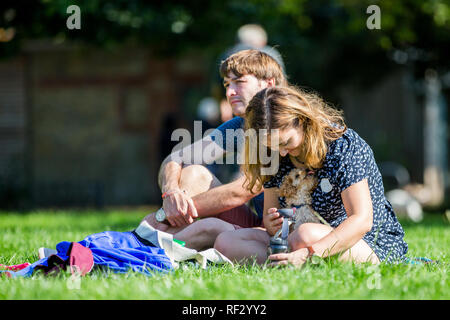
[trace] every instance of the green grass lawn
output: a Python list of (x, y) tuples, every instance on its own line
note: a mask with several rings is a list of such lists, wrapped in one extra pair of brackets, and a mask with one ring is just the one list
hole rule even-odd
[[(448, 251), (450, 247), (450, 234), (449, 223), (445, 215), (431, 214), (421, 223), (402, 222), (406, 235), (405, 239), (409, 246), (408, 257), (426, 257), (441, 261), (438, 265), (383, 265), (375, 266), (340, 263), (333, 260), (325, 261), (318, 265), (307, 264), (301, 269), (271, 269), (254, 266), (213, 266), (204, 271), (191, 266), (186, 266), (166, 275), (156, 275), (149, 277), (135, 273), (122, 274), (108, 273), (95, 270), (77, 283), (73, 281), (69, 272), (63, 273), (55, 277), (36, 275), (30, 278), (12, 279), (0, 276), (0, 299), (206, 299), (210, 300), (221, 299), (403, 299), (450, 299), (450, 289), (448, 271)], [(7, 212), (0, 213), (0, 264), (10, 265), (38, 260), (37, 249), (42, 246), (53, 248), (59, 241), (80, 241), (87, 235), (108, 230), (127, 231), (134, 229), (148, 210), (141, 209), (101, 211), (38, 211), (26, 214)]]

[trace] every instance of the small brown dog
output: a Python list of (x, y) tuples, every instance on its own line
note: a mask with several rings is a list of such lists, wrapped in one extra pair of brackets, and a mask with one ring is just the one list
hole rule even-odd
[(291, 224), (290, 229), (290, 233), (301, 224), (310, 222), (313, 223), (323, 223), (329, 225), (319, 214), (312, 209), (311, 205), (312, 203), (311, 192), (317, 187), (318, 183), (317, 178), (312, 171), (308, 171), (304, 169), (296, 169), (292, 169), (289, 174), (285, 176), (279, 190), (279, 195), (285, 198), (287, 208), (296, 207), (295, 212), (295, 223)]

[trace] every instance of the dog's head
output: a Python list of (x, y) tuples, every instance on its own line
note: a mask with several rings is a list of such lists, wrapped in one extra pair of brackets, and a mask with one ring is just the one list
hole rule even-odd
[(303, 169), (294, 169), (290, 171), (290, 172), (285, 178), (285, 183), (283, 180), (283, 184), (284, 183), (297, 187), (301, 186), (306, 190), (310, 191), (311, 190), (317, 186), (317, 180), (315, 176), (313, 171), (311, 171)]
[(280, 196), (283, 196), (287, 198), (290, 198), (301, 193), (305, 195), (310, 193), (317, 185), (317, 179), (313, 171), (302, 169), (292, 169), (289, 174), (285, 176), (282, 183), (280, 187)]

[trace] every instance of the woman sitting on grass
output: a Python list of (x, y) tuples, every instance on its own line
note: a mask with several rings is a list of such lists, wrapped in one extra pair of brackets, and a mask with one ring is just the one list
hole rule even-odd
[[(341, 261), (368, 262), (377, 264), (382, 261), (393, 262), (402, 258), (406, 254), (408, 246), (403, 240), (404, 232), (396, 217), (390, 204), (385, 198), (381, 175), (375, 162), (372, 150), (356, 132), (346, 127), (341, 113), (329, 106), (317, 95), (293, 87), (287, 88), (274, 87), (262, 90), (251, 100), (246, 111), (246, 129), (255, 129), (259, 140), (258, 148), (268, 148), (279, 152), (280, 159), (278, 172), (272, 176), (262, 175), (261, 171), (265, 166), (257, 155), (255, 164), (248, 163), (250, 158), (251, 142), (246, 141), (246, 163), (243, 168), (247, 179), (246, 187), (251, 190), (264, 188), (264, 225), (267, 232), (262, 229), (242, 229), (221, 234), (216, 241), (215, 247), (229, 258), (240, 261), (256, 256), (257, 263), (263, 263), (269, 258), (274, 266), (288, 264), (301, 265), (313, 254), (323, 257), (338, 255)], [(331, 225), (316, 223), (303, 223), (288, 236), (290, 252), (267, 257), (267, 248), (270, 238), (280, 229), (283, 220), (276, 208), (286, 207), (285, 199), (279, 196), (279, 188), (284, 178), (293, 168), (302, 168), (314, 171), (319, 185), (311, 192), (313, 209)]]

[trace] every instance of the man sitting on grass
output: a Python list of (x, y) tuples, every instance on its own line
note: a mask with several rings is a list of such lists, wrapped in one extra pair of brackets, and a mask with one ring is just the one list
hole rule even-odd
[[(153, 228), (173, 234), (174, 238), (184, 241), (187, 247), (199, 250), (213, 246), (215, 240), (220, 233), (241, 228), (262, 227), (263, 192), (259, 192), (256, 196), (242, 186), (246, 178), (242, 174), (238, 179), (223, 185), (204, 165), (222, 158), (227, 152), (225, 147), (228, 141), (234, 141), (234, 152), (241, 152), (243, 145), (243, 141), (239, 141), (234, 134), (235, 130), (244, 129), (244, 115), (248, 103), (255, 94), (266, 87), (287, 85), (287, 81), (280, 65), (269, 55), (257, 50), (243, 50), (232, 55), (222, 62), (220, 69), (220, 73), (223, 78), (226, 91), (226, 97), (236, 117), (222, 124), (211, 134), (179, 151), (172, 152), (162, 163), (159, 173), (158, 181), (162, 192), (163, 204), (162, 208), (156, 212), (148, 215), (144, 218)], [(189, 159), (183, 158), (187, 150), (195, 151), (199, 150), (203, 152), (206, 148), (213, 149), (213, 156), (201, 157), (204, 163), (194, 163)], [(257, 215), (245, 204), (251, 199)]]

